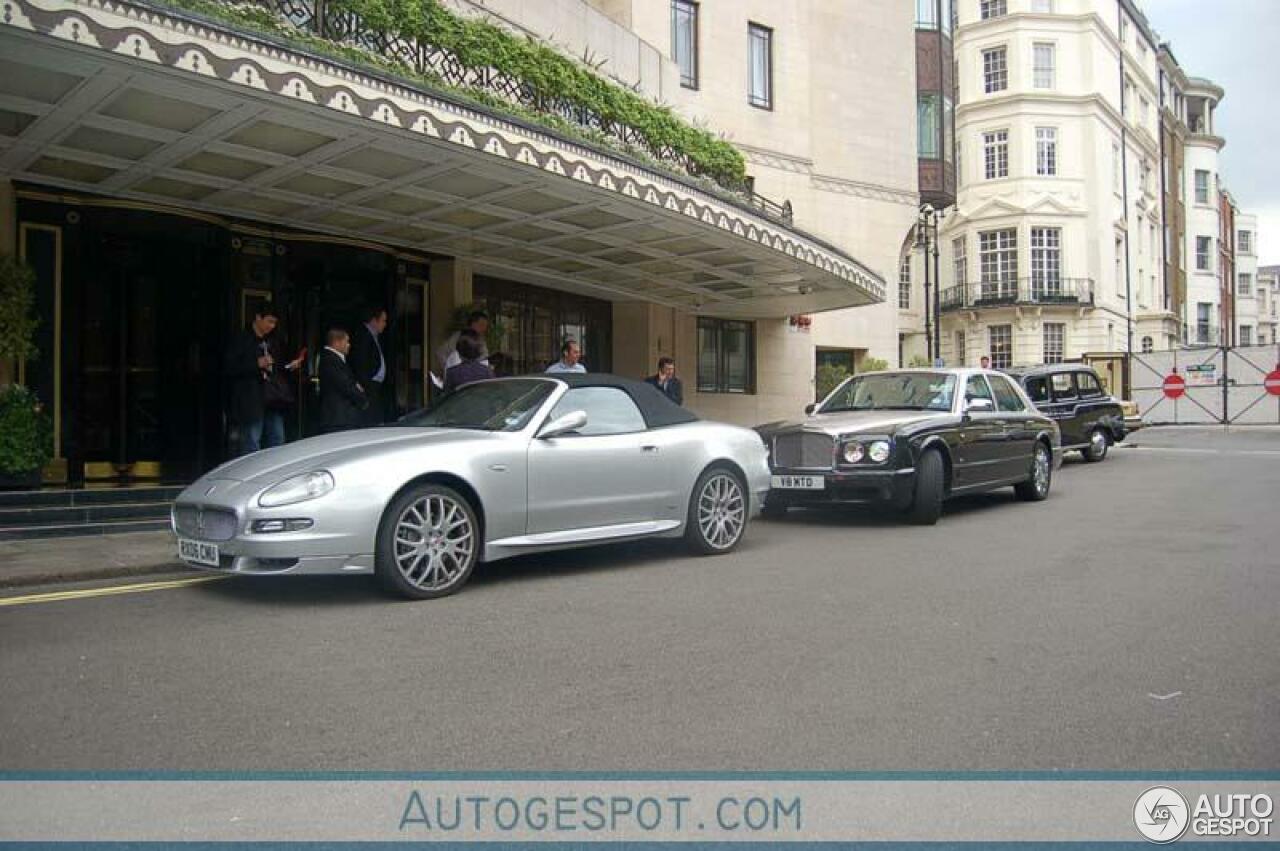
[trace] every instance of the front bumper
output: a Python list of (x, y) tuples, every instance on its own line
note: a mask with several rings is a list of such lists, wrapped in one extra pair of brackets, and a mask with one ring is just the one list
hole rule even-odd
[(769, 491), (768, 502), (789, 505), (853, 504), (888, 504), (903, 508), (910, 503), (915, 488), (915, 468), (910, 467), (897, 469), (813, 471), (807, 470), (773, 469), (773, 475), (792, 476), (823, 476), (824, 488), (820, 490), (773, 489)]
[[(194, 563), (179, 556), (187, 566), (206, 571), (249, 575), (373, 573), (372, 534), (364, 529), (369, 524), (345, 513), (341, 506), (351, 501), (324, 498), (311, 502), (270, 509), (251, 507), (235, 497), (240, 487), (228, 484), (218, 490), (227, 492), (218, 499), (186, 493), (179, 496), (171, 511), (170, 525), (175, 537), (218, 546), (218, 566)], [(180, 522), (179, 516), (184, 510), (235, 514), (234, 524), (229, 530), (223, 525), (223, 534), (202, 534)], [(310, 519), (314, 525), (304, 531), (265, 533), (252, 531), (254, 521), (286, 518)]]

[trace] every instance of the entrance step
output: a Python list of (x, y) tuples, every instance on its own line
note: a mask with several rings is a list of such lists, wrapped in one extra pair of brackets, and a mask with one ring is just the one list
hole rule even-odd
[(110, 487), (75, 489), (43, 489), (24, 491), (0, 491), (0, 509), (42, 507), (69, 507), (125, 503), (170, 502), (182, 491), (185, 485), (151, 485), (131, 487)]
[(0, 540), (16, 540), (162, 530), (169, 527), (169, 515), (172, 501), (182, 490), (181, 485), (73, 490), (55, 490), (0, 493)]

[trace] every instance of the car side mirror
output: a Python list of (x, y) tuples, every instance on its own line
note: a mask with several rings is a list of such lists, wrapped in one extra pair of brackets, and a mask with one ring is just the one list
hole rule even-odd
[(967, 416), (975, 413), (990, 412), (994, 411), (994, 404), (991, 399), (983, 398), (966, 399), (965, 412)]
[(548, 439), (574, 432), (584, 427), (587, 423), (588, 419), (585, 411), (577, 410), (565, 414), (545, 424), (536, 437), (540, 439)]
[(816, 409), (816, 403), (810, 403), (805, 406), (804, 411), (806, 415), (811, 415)]

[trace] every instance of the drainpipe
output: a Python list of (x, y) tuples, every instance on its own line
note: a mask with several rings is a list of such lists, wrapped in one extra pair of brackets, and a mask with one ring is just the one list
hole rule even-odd
[[(1121, 41), (1119, 48), (1119, 77), (1121, 112), (1121, 157), (1122, 201), (1125, 223), (1123, 242), (1125, 256), (1124, 260), (1126, 304), (1126, 352), (1131, 355), (1133, 348), (1133, 308), (1129, 232), (1129, 206), (1127, 164), (1127, 128), (1128, 122), (1126, 97), (1124, 45)], [(1117, 1), (1117, 35), (1123, 30), (1122, 22), (1124, 13), (1123, 5)], [(1130, 389), (1127, 385), (1124, 389), (1125, 399), (1130, 396)]]

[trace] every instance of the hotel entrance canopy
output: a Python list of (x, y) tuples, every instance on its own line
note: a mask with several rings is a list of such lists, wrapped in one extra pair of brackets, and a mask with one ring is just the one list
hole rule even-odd
[(191, 13), (140, 2), (106, 0), (4, 0), (0, 23), (0, 177), (154, 205), (266, 222), (473, 261), (478, 272), (619, 301), (645, 301), (727, 318), (768, 318), (869, 304), (884, 300), (884, 280), (842, 251), (793, 227), (788, 219), (639, 161), (420, 87), (410, 82)]

